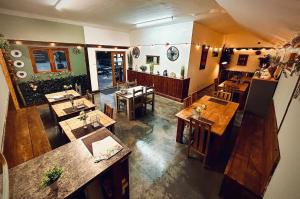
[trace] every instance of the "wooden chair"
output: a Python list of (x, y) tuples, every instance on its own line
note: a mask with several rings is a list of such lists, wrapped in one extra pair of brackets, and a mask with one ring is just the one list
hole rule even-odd
[(218, 91), (219, 87), (218, 89), (219, 82), (219, 79), (217, 78), (215, 78), (214, 81), (214, 85), (215, 91)]
[(135, 80), (131, 82), (127, 82), (128, 87), (133, 87), (137, 86), (137, 79), (135, 79)]
[(88, 91), (87, 89), (85, 98), (90, 101), (94, 104), (95, 104), (95, 101), (94, 94), (89, 92), (89, 89)]
[(75, 84), (75, 91), (81, 95), (82, 95), (82, 90), (81, 85), (80, 85), (76, 83)]
[(189, 133), (188, 150), (187, 155), (189, 159), (191, 151), (195, 152), (203, 157), (203, 166), (207, 165), (206, 164), (209, 147), (211, 132), (211, 124), (209, 124), (203, 121), (195, 119), (191, 117), (189, 125), (190, 127)]
[[(127, 113), (127, 101), (126, 99), (121, 97), (122, 96), (118, 96), (116, 100), (117, 100), (117, 108), (118, 112), (120, 110), (120, 106), (122, 106), (125, 113)], [(128, 88), (128, 84), (126, 83), (117, 83), (117, 89), (118, 91), (122, 89), (123, 88)]]
[(193, 103), (198, 100), (198, 92), (193, 92), (195, 93), (192, 93), (191, 97), (192, 103)]
[(154, 85), (150, 87), (146, 87), (145, 92), (145, 110), (146, 112), (147, 104), (150, 104), (152, 107), (152, 112), (154, 111), (155, 99), (155, 92)]
[(192, 102), (192, 100), (191, 96), (188, 97), (183, 100), (183, 108), (187, 108), (187, 107), (191, 106)]
[[(104, 114), (106, 114), (108, 116), (112, 119), (113, 119), (113, 108), (107, 104), (105, 102), (104, 107)], [(113, 134), (114, 132), (114, 125), (113, 125), (108, 128)]]
[(136, 90), (134, 88), (133, 91), (133, 95), (131, 109), (132, 118), (135, 119), (135, 113), (137, 109), (141, 109), (143, 112), (144, 115), (145, 107), (145, 95), (144, 90), (145, 89), (141, 88)]
[(117, 83), (117, 89), (118, 91), (122, 89), (123, 88), (127, 89), (128, 87), (128, 83), (124, 82), (126, 83)]
[(230, 92), (220, 91), (215, 91), (214, 94), (215, 97), (228, 101), (231, 101), (232, 99), (232, 94)]

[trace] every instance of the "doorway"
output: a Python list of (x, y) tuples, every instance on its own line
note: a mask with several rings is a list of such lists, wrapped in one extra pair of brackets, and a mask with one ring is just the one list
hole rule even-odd
[(125, 59), (125, 52), (119, 52), (101, 51), (97, 51), (96, 54), (97, 71), (98, 75), (99, 91), (111, 88), (116, 86), (118, 84), (116, 83), (121, 83), (126, 81)]

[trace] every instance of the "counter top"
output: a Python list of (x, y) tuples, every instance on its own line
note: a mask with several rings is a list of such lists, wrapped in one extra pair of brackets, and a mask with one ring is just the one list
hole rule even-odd
[[(120, 141), (117, 137), (112, 134), (109, 130), (103, 128), (82, 138), (69, 143), (36, 158), (28, 161), (9, 170), (10, 199), (17, 199), (22, 198), (26, 199), (59, 198), (64, 198), (69, 196), (86, 185), (89, 182), (94, 179), (116, 163), (128, 157), (131, 152), (129, 148), (122, 143)], [(124, 147), (121, 151), (111, 158), (107, 160), (104, 160), (98, 163), (94, 163), (95, 159), (81, 140), (91, 136), (98, 138), (92, 141), (100, 140), (108, 136), (112, 137)], [(55, 166), (61, 167), (63, 169), (63, 173), (58, 182), (58, 191), (51, 191), (49, 187), (41, 188), (40, 186), (44, 173), (49, 169), (53, 168)]]

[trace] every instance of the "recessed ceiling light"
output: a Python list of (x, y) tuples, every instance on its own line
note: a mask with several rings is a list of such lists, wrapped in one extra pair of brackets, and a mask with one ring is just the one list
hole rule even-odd
[(16, 41), (15, 43), (18, 45), (22, 45), (22, 41)]
[(171, 17), (169, 17), (158, 19), (148, 21), (142, 22), (135, 24), (137, 28), (142, 27), (154, 25), (158, 24), (165, 23), (173, 21), (173, 16)]
[(55, 46), (57, 44), (54, 43), (50, 43), (50, 46)]

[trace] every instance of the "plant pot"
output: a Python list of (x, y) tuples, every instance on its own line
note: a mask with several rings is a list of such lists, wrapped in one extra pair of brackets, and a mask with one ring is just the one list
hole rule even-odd
[(58, 189), (58, 182), (56, 179), (56, 181), (49, 185), (50, 190), (54, 191)]

